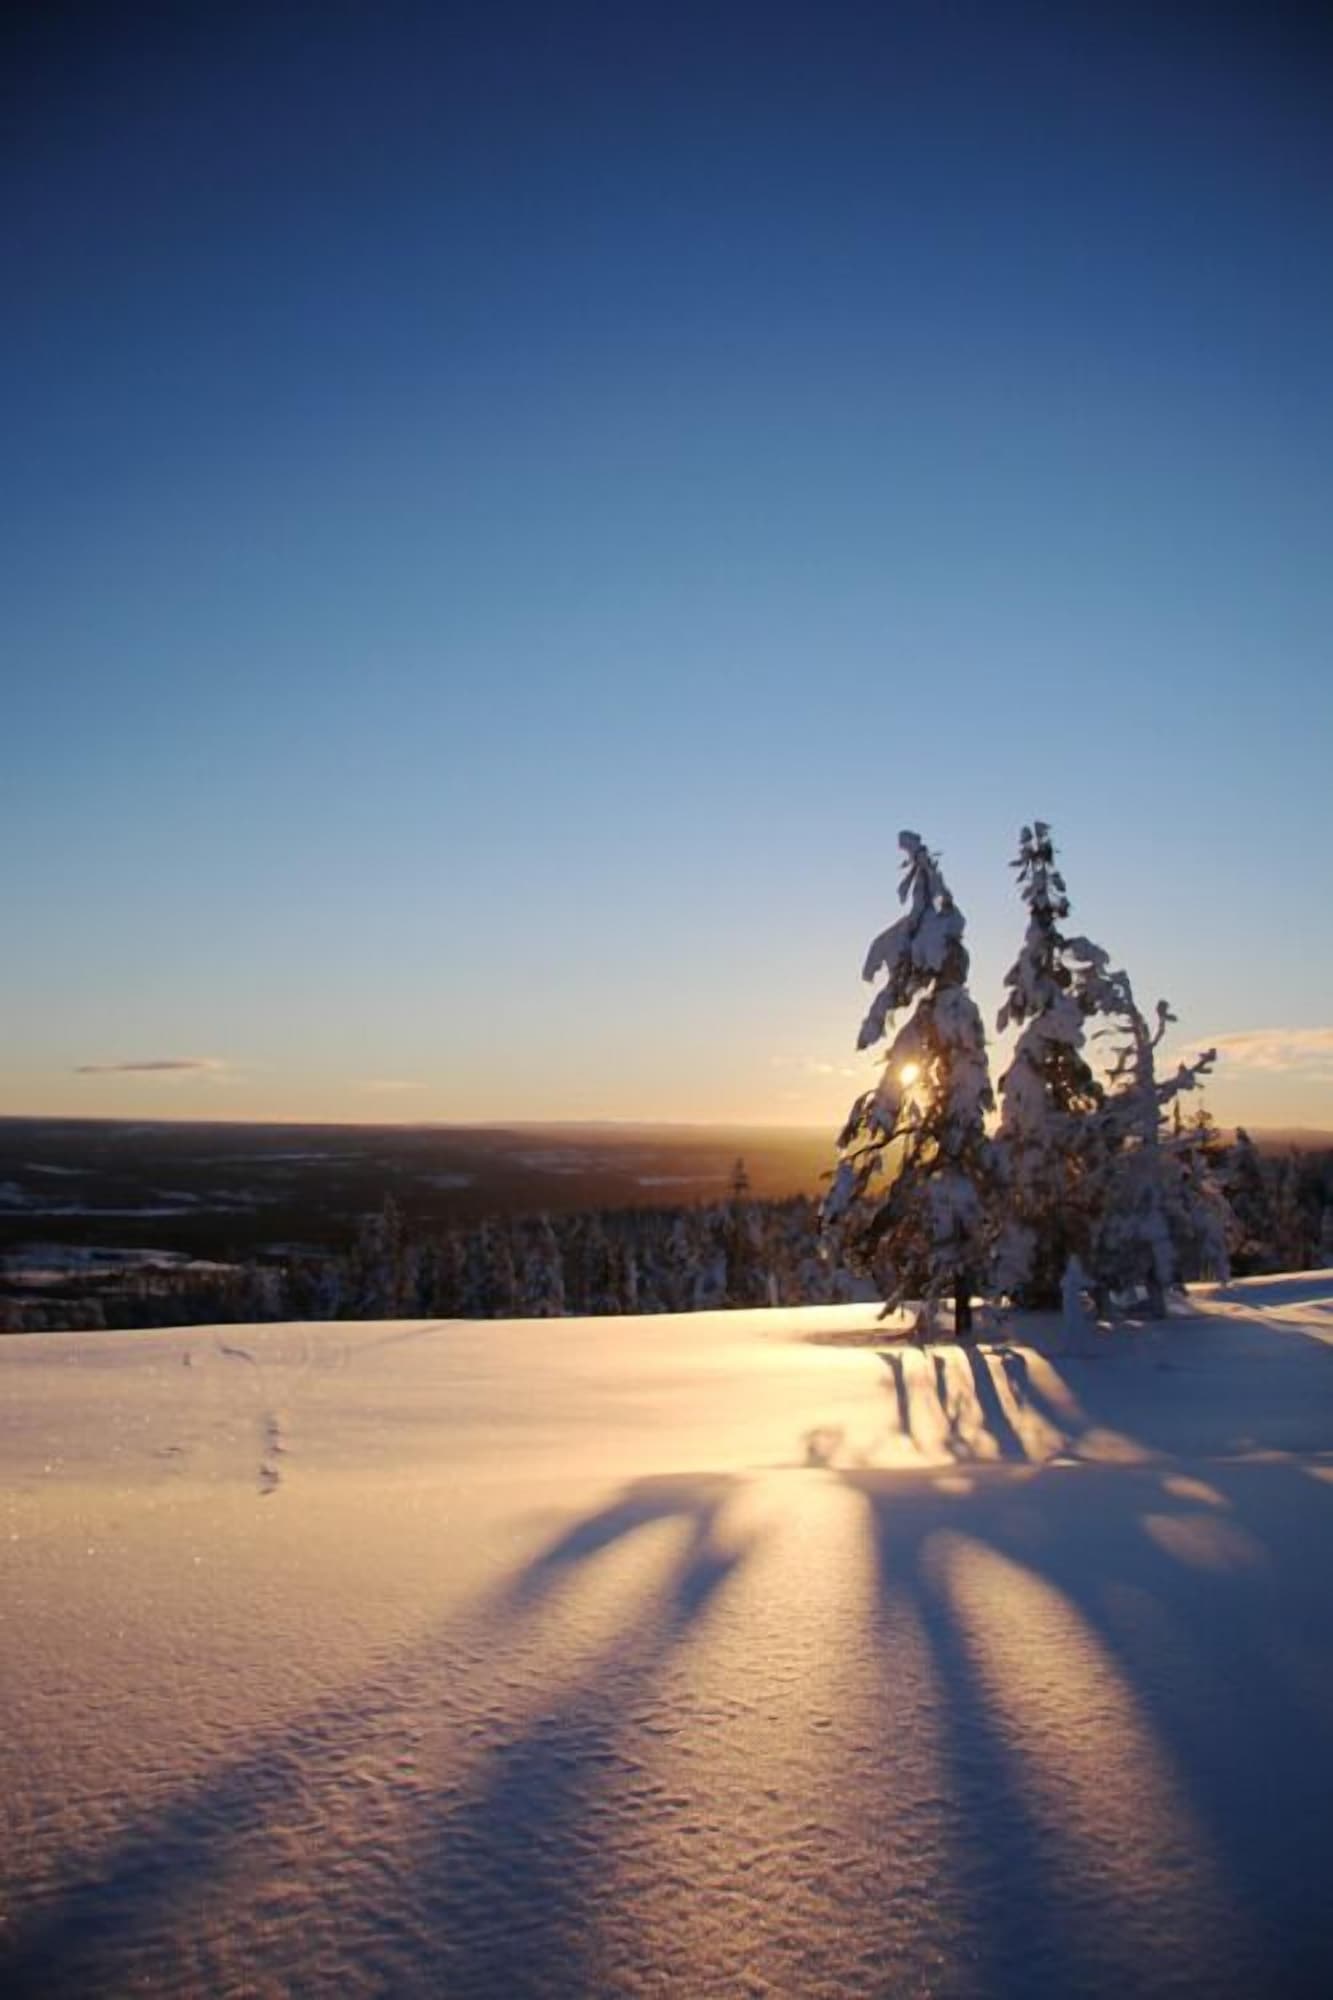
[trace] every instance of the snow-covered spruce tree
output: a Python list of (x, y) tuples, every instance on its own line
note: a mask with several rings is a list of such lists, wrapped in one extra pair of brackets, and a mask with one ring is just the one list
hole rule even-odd
[(461, 1308), (463, 1316), (473, 1318), (506, 1318), (516, 1315), (519, 1309), (518, 1280), (509, 1226), (498, 1218), (489, 1218), (472, 1230), (466, 1242), (461, 1290)]
[(883, 1041), (894, 1017), (912, 1010), (893, 1034), (878, 1086), (857, 1097), (838, 1140), (840, 1160), (822, 1210), (824, 1225), (851, 1266), (875, 1279), (887, 1314), (910, 1301), (917, 1306), (917, 1330), (929, 1331), (941, 1299), (952, 1297), (956, 1334), (971, 1332), (973, 1292), (983, 1280), (990, 1259), (985, 1194), (992, 1167), (984, 1120), (993, 1103), (982, 1018), (967, 989), (969, 958), (963, 943), (965, 923), (933, 856), (916, 833), (898, 835), (904, 857), (898, 895), (906, 913), (872, 942), (862, 971), (867, 982), (884, 975), (859, 1034), (858, 1049)]
[(1319, 1237), (1315, 1243), (1315, 1270), (1328, 1270), (1333, 1267), (1333, 1202), (1323, 1202), (1319, 1211)]
[(417, 1265), (417, 1297), (416, 1310), (422, 1317), (453, 1318), (465, 1315), (465, 1254), (463, 1242), (456, 1231), (451, 1230), (423, 1246)]
[(1320, 1232), (1320, 1214), (1316, 1190), (1307, 1184), (1300, 1156), (1292, 1149), (1273, 1163), (1274, 1248), (1277, 1270), (1296, 1271), (1310, 1268), (1315, 1264)]
[(1093, 1118), (1102, 1100), (1102, 1089), (1082, 1052), (1089, 1004), (1081, 988), (1075, 954), (1059, 927), (1070, 913), (1066, 885), (1055, 864), (1050, 825), (1040, 820), (1022, 828), (1015, 867), (1029, 919), (1022, 947), (1005, 980), (1008, 996), (998, 1014), (998, 1030), (1020, 1029), (1010, 1065), (999, 1081), (1001, 1116), (996, 1146), (1000, 1209), (994, 1272), (997, 1289), (1033, 1309), (1059, 1306), (1062, 1280), (1070, 1256), (1088, 1263), (1094, 1222), (1096, 1129)]
[(638, 1258), (634, 1246), (618, 1237), (612, 1241), (611, 1252), (612, 1311), (623, 1314), (636, 1314), (640, 1309), (639, 1276)]
[(699, 1253), (694, 1285), (685, 1309), (693, 1311), (720, 1309), (728, 1303), (728, 1211), (724, 1208), (708, 1208), (700, 1211), (695, 1222), (698, 1233)]
[(523, 1241), (520, 1271), (520, 1309), (524, 1317), (561, 1317), (566, 1311), (565, 1284), (560, 1246), (549, 1218), (542, 1214), (526, 1230)]
[(1235, 1142), (1225, 1168), (1225, 1191), (1236, 1222), (1236, 1239), (1232, 1261), (1239, 1276), (1276, 1271), (1276, 1243), (1277, 1229), (1272, 1186), (1267, 1167), (1245, 1128), (1237, 1128)]
[(1183, 1115), (1180, 1095), (1173, 1101), (1170, 1138), (1164, 1141), (1168, 1219), (1172, 1230), (1178, 1276), (1184, 1280), (1230, 1280), (1232, 1254), (1240, 1238), (1239, 1226), (1226, 1192), (1226, 1164), (1230, 1151), (1206, 1107), (1201, 1105), (1188, 1121)]
[(568, 1310), (578, 1314), (602, 1315), (619, 1311), (612, 1247), (599, 1212), (582, 1219), (577, 1218), (567, 1226), (564, 1250), (565, 1287)]
[(1175, 1017), (1164, 999), (1157, 1002), (1155, 1025), (1150, 1025), (1137, 1004), (1128, 974), (1111, 968), (1105, 952), (1081, 938), (1069, 946), (1081, 960), (1080, 983), (1088, 1004), (1113, 1024), (1101, 1032), (1118, 1038), (1112, 1057), (1105, 1096), (1096, 1116), (1099, 1152), (1096, 1170), (1097, 1215), (1089, 1263), (1100, 1312), (1107, 1312), (1112, 1294), (1144, 1290), (1150, 1316), (1164, 1316), (1167, 1291), (1180, 1280), (1175, 1243), (1183, 1238), (1211, 1236), (1213, 1219), (1181, 1211), (1193, 1200), (1189, 1179), (1169, 1171), (1163, 1140), (1164, 1115), (1182, 1091), (1193, 1090), (1217, 1060), (1211, 1049), (1165, 1078), (1156, 1075), (1156, 1052)]
[(761, 1215), (751, 1196), (749, 1179), (743, 1159), (738, 1158), (733, 1168), (725, 1224), (725, 1253), (726, 1263), (725, 1300), (728, 1306), (749, 1307), (775, 1303), (766, 1266)]
[(402, 1313), (407, 1261), (407, 1248), (402, 1214), (394, 1197), (387, 1195), (379, 1211), (363, 1217), (350, 1257), (348, 1316), (363, 1319), (396, 1317)]

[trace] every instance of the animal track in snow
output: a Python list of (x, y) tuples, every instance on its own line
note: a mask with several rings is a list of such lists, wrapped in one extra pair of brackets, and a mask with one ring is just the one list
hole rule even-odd
[(265, 1415), (261, 1423), (261, 1458), (259, 1470), (259, 1490), (263, 1496), (275, 1491), (281, 1482), (281, 1468), (278, 1462), (285, 1452), (286, 1447), (280, 1421), (277, 1415), (271, 1412)]

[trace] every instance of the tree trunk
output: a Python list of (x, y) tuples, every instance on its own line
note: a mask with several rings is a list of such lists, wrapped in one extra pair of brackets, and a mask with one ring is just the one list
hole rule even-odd
[(960, 1271), (955, 1274), (954, 1291), (955, 1334), (960, 1339), (971, 1335), (973, 1328), (970, 1273)]

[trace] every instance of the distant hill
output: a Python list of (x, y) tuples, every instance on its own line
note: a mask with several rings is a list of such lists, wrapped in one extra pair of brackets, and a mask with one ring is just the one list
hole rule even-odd
[(0, 1253), (39, 1243), (226, 1258), (295, 1245), (345, 1247), (363, 1217), (391, 1194), (409, 1221), (422, 1231), (483, 1217), (715, 1201), (726, 1196), (739, 1157), (755, 1196), (773, 1197), (816, 1192), (835, 1155), (831, 1129), (591, 1123), (467, 1127), (440, 1125), (313, 1125), (0, 1118)]
[(1248, 1126), (1244, 1128), (1257, 1147), (1264, 1151), (1333, 1151), (1333, 1131), (1302, 1127), (1262, 1127)]

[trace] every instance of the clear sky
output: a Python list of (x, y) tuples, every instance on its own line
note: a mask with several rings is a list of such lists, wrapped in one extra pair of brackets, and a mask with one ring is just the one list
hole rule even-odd
[(870, 5), (273, 5), (38, 9), (7, 70), (3, 348), (4, 978), (0, 985), (0, 1110), (128, 1115), (481, 1120), (594, 1117), (835, 1121), (851, 1092), (863, 946), (892, 913), (900, 826), (937, 845), (970, 924), (977, 997), (991, 1016), (1022, 925), (1007, 866), (1022, 818), (1053, 820), (1081, 925), (1180, 1012), (1182, 1039), (1233, 1037), (1209, 1102), (1222, 1119), (1333, 1126), (1333, 157), (1330, 43), (1298, 9), (882, 0)]

